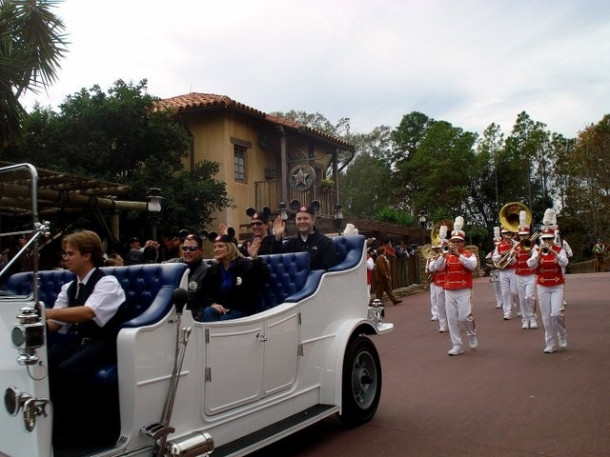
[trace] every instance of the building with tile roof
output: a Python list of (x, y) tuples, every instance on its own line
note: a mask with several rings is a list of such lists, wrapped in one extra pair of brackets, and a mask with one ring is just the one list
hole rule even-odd
[(232, 227), (245, 229), (251, 221), (245, 210), (250, 207), (260, 210), (264, 207), (268, 207), (276, 214), (282, 202), (289, 211), (291, 202), (309, 205), (314, 201), (320, 202), (319, 217), (332, 219), (340, 202), (338, 187), (338, 177), (341, 166), (345, 166), (347, 162), (339, 163), (339, 156), (348, 156), (348, 162), (353, 157), (355, 149), (353, 144), (320, 131), (289, 120), (271, 115), (236, 101), (224, 95), (191, 93), (157, 101), (156, 110), (166, 110), (179, 119), (190, 133), (193, 140), (187, 163), (187, 169), (203, 159), (219, 163), (218, 179), (226, 183), (228, 195), (233, 199), (234, 206), (215, 214), (215, 224), (224, 223)]

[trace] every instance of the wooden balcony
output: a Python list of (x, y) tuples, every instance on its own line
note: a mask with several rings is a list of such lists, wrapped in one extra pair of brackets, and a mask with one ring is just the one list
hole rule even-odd
[[(303, 205), (308, 205), (315, 200), (319, 201), (320, 205), (319, 215), (323, 217), (334, 217), (336, 203), (336, 193), (334, 189), (314, 187), (308, 191), (302, 192), (289, 188), (289, 195), (285, 203), (287, 211), (290, 202), (294, 200), (298, 201)], [(259, 181), (255, 183), (255, 208), (269, 207), (273, 213), (277, 213), (279, 205), (280, 180), (267, 180), (265, 181)]]

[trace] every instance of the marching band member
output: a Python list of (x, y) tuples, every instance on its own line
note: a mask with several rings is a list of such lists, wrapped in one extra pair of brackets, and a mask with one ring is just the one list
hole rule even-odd
[(448, 252), (440, 256), (430, 264), (430, 271), (444, 271), (446, 275), (444, 283), (446, 312), (452, 347), (448, 352), (448, 356), (456, 356), (464, 353), (460, 331), (460, 324), (465, 327), (470, 347), (475, 350), (478, 346), (478, 341), (474, 319), (472, 315), (472, 305), (471, 301), (473, 284), (472, 273), (477, 268), (477, 257), (471, 252), (464, 249), (465, 233), (462, 229), (464, 222), (463, 217), (458, 216), (455, 221)]
[(564, 277), (563, 270), (569, 262), (564, 249), (554, 244), (553, 239), (556, 235), (551, 227), (545, 227), (541, 233), (541, 243), (540, 248), (534, 251), (527, 263), (529, 267), (537, 270), (537, 280), (538, 300), (545, 333), (545, 345), (544, 353), (553, 353), (558, 347), (562, 349), (567, 348), (567, 339), (564, 321), (563, 297), (564, 293)]
[(509, 252), (515, 247), (515, 242), (512, 237), (512, 232), (506, 228), (502, 226), (502, 240), (496, 247), (492, 259), (496, 265), (504, 261), (504, 265), (502, 265), (499, 272), (499, 276), (502, 293), (502, 298), (503, 320), (510, 320), (512, 317), (512, 310), (513, 304), (517, 305), (519, 301), (516, 276), (515, 274), (516, 260), (514, 256), (509, 256)]
[(486, 263), (490, 268), (489, 275), (490, 273), (490, 282), (492, 282), (494, 286), (495, 299), (496, 303), (496, 308), (501, 310), (502, 306), (502, 293), (501, 284), (499, 278), (499, 274), (500, 270), (494, 264), (492, 258), (495, 248), (499, 244), (502, 239), (500, 235), (500, 227), (494, 227), (494, 236), (493, 240), (494, 244), (494, 250), (490, 251), (486, 256)]
[[(570, 261), (573, 256), (573, 252), (570, 246), (566, 240), (561, 237), (558, 225), (555, 225), (554, 230), (555, 228), (555, 236), (554, 243), (559, 246), (563, 248), (569, 261)], [(565, 289), (565, 284), (564, 287), (564, 292), (563, 307), (567, 306), (566, 296)], [(563, 271), (564, 276), (567, 270), (564, 266)]]
[(441, 226), (439, 230), (439, 245), (433, 244), (432, 249), (433, 254), (427, 259), (425, 269), (426, 273), (430, 275), (431, 279), (430, 286), (430, 296), (432, 320), (439, 322), (439, 332), (444, 333), (448, 331), (447, 315), (445, 305), (445, 292), (443, 287), (446, 275), (444, 271), (431, 271), (430, 266), (441, 254), (441, 250), (447, 241), (445, 240), (447, 231), (447, 226)]
[(536, 270), (529, 267), (527, 261), (537, 248), (530, 240), (530, 227), (525, 225), (525, 211), (520, 211), (520, 224), (518, 234), (520, 238), (520, 244), (515, 248), (516, 254), (516, 262), (515, 273), (518, 287), (519, 303), (521, 313), (522, 329), (534, 329), (538, 328), (535, 305)]
[[(437, 285), (435, 281), (435, 274), (439, 274), (442, 272), (434, 272), (430, 271), (430, 265), (440, 254), (441, 246), (433, 243), (431, 247), (431, 255), (426, 260), (425, 272), (430, 282), (429, 286), (430, 294), (430, 303), (431, 321), (438, 321), (438, 310), (437, 289)], [(441, 291), (444, 293), (442, 289), (442, 283), (441, 286)]]

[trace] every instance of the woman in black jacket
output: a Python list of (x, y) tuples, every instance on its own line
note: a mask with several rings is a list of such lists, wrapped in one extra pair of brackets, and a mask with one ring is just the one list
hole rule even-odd
[[(244, 258), (239, 251), (232, 235), (220, 235), (214, 239), (214, 256), (217, 263), (210, 268), (204, 280), (204, 289), (206, 297), (203, 311), (199, 314), (199, 320), (206, 322), (235, 319), (254, 314), (264, 285), (269, 280), (269, 269), (259, 258)], [(253, 243), (261, 241), (255, 239)]]

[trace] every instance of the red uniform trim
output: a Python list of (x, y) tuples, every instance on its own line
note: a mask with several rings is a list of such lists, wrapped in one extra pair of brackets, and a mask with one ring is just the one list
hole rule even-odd
[[(503, 255), (507, 253), (513, 248), (514, 244), (512, 241), (507, 241), (503, 240), (498, 244), (497, 248), (499, 255)], [(516, 264), (507, 264), (504, 269), (512, 269), (516, 268)]]
[[(537, 284), (543, 286), (549, 287), (565, 283), (561, 266), (559, 264), (555, 255), (551, 254), (543, 255), (540, 253), (538, 269)], [(557, 253), (561, 251), (560, 247), (554, 245), (550, 248)]]
[(516, 259), (515, 274), (524, 276), (529, 275), (533, 275), (537, 273), (535, 269), (528, 267), (527, 262), (531, 255), (531, 251), (526, 251), (520, 247), (515, 248), (516, 254)]
[[(469, 270), (460, 262), (459, 257), (452, 254), (447, 254), (446, 259), (446, 268), (445, 266), (446, 277), (444, 285), (443, 284), (444, 289), (454, 290), (458, 289), (471, 288), (473, 287), (472, 272)], [(473, 254), (469, 251), (465, 250), (460, 253), (468, 258)]]
[(433, 281), (436, 286), (443, 287), (446, 279), (446, 275), (445, 271), (440, 271), (438, 272), (434, 272), (432, 277)]

